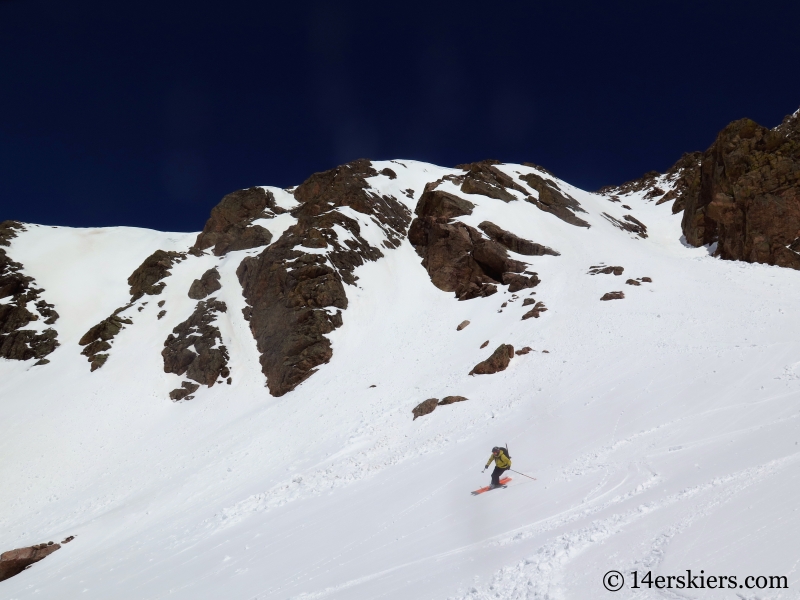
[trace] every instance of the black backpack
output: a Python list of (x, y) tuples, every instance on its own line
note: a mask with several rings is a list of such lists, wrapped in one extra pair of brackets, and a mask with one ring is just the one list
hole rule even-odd
[(511, 458), (507, 448), (503, 447), (499, 447), (500, 450), (504, 453), (506, 457), (510, 459)]

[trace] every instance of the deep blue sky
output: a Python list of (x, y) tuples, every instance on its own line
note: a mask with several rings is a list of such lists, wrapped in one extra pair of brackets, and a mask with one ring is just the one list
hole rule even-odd
[(666, 170), (685, 151), (707, 148), (724, 124), (746, 115), (769, 127), (800, 106), (799, 2), (603, 2), (339, 2), (111, 2), (0, 0), (0, 218), (72, 226), (132, 225), (179, 231), (200, 230), (211, 209), (226, 192), (253, 185), (294, 186), (313, 173), (356, 158), (410, 158), (449, 165), (486, 158), (540, 163), (564, 179), (588, 189), (637, 177), (649, 169)]

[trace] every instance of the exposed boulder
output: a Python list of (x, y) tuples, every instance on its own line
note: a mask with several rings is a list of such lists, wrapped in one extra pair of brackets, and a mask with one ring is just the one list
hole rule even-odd
[(536, 302), (536, 303), (531, 310), (527, 312), (522, 316), (522, 320), (526, 320), (530, 318), (539, 318), (540, 314), (548, 310), (543, 302)]
[(457, 327), (457, 331), (460, 331), (467, 327), (470, 323), (470, 321), (468, 320), (463, 320)]
[(51, 541), (47, 543), (39, 544), (33, 546), (15, 549), (0, 554), (0, 581), (3, 581), (20, 573), (31, 565), (45, 558), (57, 550), (61, 548), (61, 544), (56, 544)]
[[(245, 314), (261, 355), (260, 361), (271, 395), (281, 396), (297, 386), (331, 358), (332, 350), (326, 335), (342, 324), (342, 312), (348, 305), (344, 284), (355, 284), (354, 269), (368, 261), (375, 261), (383, 256), (381, 250), (370, 245), (362, 236), (358, 221), (336, 210), (340, 207), (348, 207), (368, 217), (382, 229), (386, 236), (384, 247), (397, 248), (405, 235), (411, 215), (407, 207), (391, 196), (381, 196), (371, 190), (366, 179), (378, 175), (368, 160), (358, 160), (325, 172), (315, 174), (293, 191), (296, 199), (302, 203), (291, 212), (299, 220), (258, 256), (245, 258), (236, 271), (247, 303)], [(340, 227), (350, 236), (343, 241), (335, 231)], [(321, 248), (323, 253), (304, 252), (303, 248)]]
[(614, 291), (606, 293), (602, 296), (600, 300), (604, 301), (620, 299), (624, 299), (626, 297), (622, 291)]
[(527, 201), (532, 203), (542, 210), (550, 213), (562, 220), (572, 225), (590, 228), (589, 224), (575, 215), (575, 212), (586, 212), (575, 199), (560, 190), (557, 184), (553, 180), (543, 178), (533, 172), (519, 177), (538, 193), (538, 199), (531, 196), (526, 197)]
[(188, 294), (189, 298), (197, 300), (205, 298), (214, 292), (221, 289), (220, 275), (216, 267), (208, 270), (198, 279), (194, 280), (190, 287)]
[(620, 276), (624, 271), (624, 267), (620, 266), (609, 266), (600, 265), (596, 266), (591, 266), (588, 274), (592, 275), (601, 274), (612, 274), (616, 276)]
[[(229, 357), (227, 349), (222, 343), (222, 337), (219, 329), (213, 324), (218, 314), (228, 311), (225, 303), (212, 298), (206, 301), (199, 301), (191, 316), (173, 329), (173, 333), (167, 337), (162, 352), (165, 372), (184, 376), (198, 383), (211, 387), (220, 378), (226, 378), (231, 374), (227, 365)], [(191, 390), (186, 393), (191, 393), (196, 390)]]
[(519, 237), (512, 233), (507, 231), (488, 221), (484, 221), (478, 227), (492, 240), (499, 243), (508, 249), (519, 254), (531, 256), (540, 256), (547, 255), (558, 256), (561, 254), (550, 248)]
[(432, 398), (424, 401), (416, 406), (412, 411), (414, 418), (411, 420), (416, 420), (416, 418), (429, 414), (435, 410), (438, 405), (438, 398)]
[(252, 224), (254, 220), (261, 218), (273, 218), (278, 214), (285, 213), (286, 210), (277, 205), (273, 194), (261, 187), (253, 187), (228, 194), (212, 209), (210, 217), (197, 239), (193, 248), (201, 251), (213, 247), (213, 253), (217, 256), (221, 256), (231, 251), (248, 249), (268, 245), (272, 239), (271, 233), (262, 226)]
[(130, 286), (130, 293), (134, 302), (144, 295), (159, 295), (166, 285), (162, 280), (170, 275), (172, 266), (186, 259), (186, 254), (172, 251), (166, 251), (158, 249), (147, 258), (129, 277), (127, 281)]
[(648, 283), (652, 282), (652, 279), (649, 277), (643, 277), (639, 279), (641, 280), (639, 281), (644, 282), (648, 282)]
[(519, 350), (514, 353), (517, 355), (525, 355), (531, 352), (532, 348), (526, 346)]
[(482, 374), (493, 374), (505, 370), (514, 356), (514, 347), (508, 344), (502, 344), (495, 350), (489, 358), (479, 363), (470, 371), (469, 375)]
[(182, 399), (190, 400), (195, 397), (191, 395), (199, 389), (199, 384), (183, 381), (180, 388), (177, 388), (169, 393), (169, 397), (174, 401), (184, 400)]
[(432, 217), (446, 219), (450, 219), (471, 214), (476, 205), (450, 193), (434, 189), (432, 184), (428, 184), (425, 189), (418, 202), (415, 213), (420, 216)]
[(785, 119), (779, 127), (769, 130), (748, 119), (733, 122), (723, 129), (701, 159), (699, 185), (684, 194), (685, 205), (682, 227), (686, 241), (696, 247), (717, 242), (715, 255), (725, 259), (762, 263), (800, 269), (800, 110)]
[(635, 286), (639, 286), (641, 285), (640, 281), (638, 281), (634, 279), (627, 279), (625, 283), (629, 285)]
[(468, 398), (461, 396), (447, 396), (437, 403), (440, 406), (448, 405), (453, 403), (467, 401)]
[(489, 340), (486, 341), (480, 345), (480, 349), (482, 349), (489, 345)]
[(646, 225), (641, 222), (632, 216), (627, 214), (623, 216), (623, 220), (621, 221), (610, 215), (604, 212), (603, 211), (602, 216), (616, 227), (624, 231), (627, 231), (633, 233), (639, 237), (644, 239), (648, 237)]

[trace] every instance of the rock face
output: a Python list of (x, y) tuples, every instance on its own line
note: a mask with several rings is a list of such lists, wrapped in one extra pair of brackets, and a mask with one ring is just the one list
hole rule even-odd
[(50, 542), (46, 544), (40, 544), (8, 551), (0, 554), (0, 581), (6, 580), (20, 573), (31, 565), (43, 559), (57, 550), (61, 548), (61, 545)]
[(648, 237), (646, 225), (639, 221), (631, 215), (627, 214), (623, 216), (623, 220), (621, 221), (610, 215), (604, 212), (603, 211), (602, 216), (616, 227), (624, 231), (627, 231), (633, 233), (639, 237), (644, 239)]
[(763, 263), (800, 269), (800, 110), (771, 131), (748, 119), (735, 121), (722, 130), (713, 144), (702, 156), (700, 163), (700, 183), (686, 191), (682, 197), (685, 204), (682, 227), (687, 242), (695, 246), (718, 242), (715, 255), (725, 259)]
[(519, 237), (512, 233), (507, 231), (488, 221), (484, 221), (478, 226), (489, 238), (516, 253), (531, 256), (541, 256), (545, 255), (560, 256), (560, 253), (550, 248)]
[(273, 237), (268, 230), (259, 225), (253, 225), (254, 220), (262, 218), (272, 218), (287, 211), (278, 206), (272, 193), (260, 187), (254, 187), (227, 194), (211, 211), (211, 215), (203, 230), (198, 236), (193, 249), (199, 251), (213, 247), (213, 252), (217, 257), (231, 251), (248, 249), (268, 245)]
[(506, 344), (502, 344), (497, 348), (489, 358), (479, 363), (470, 371), (469, 375), (482, 374), (493, 374), (505, 370), (514, 356), (514, 350), (513, 346)]
[[(23, 265), (13, 261), (2, 247), (0, 247), (0, 299), (11, 298), (0, 305), (0, 358), (19, 360), (39, 359), (39, 364), (50, 362), (43, 358), (52, 352), (59, 346), (56, 329), (48, 328), (41, 331), (27, 327), (30, 323), (42, 320), (45, 325), (52, 325), (60, 318), (53, 305), (40, 298), (45, 290), (37, 288), (34, 279), (23, 274)], [(10, 240), (16, 237), (18, 231), (25, 231), (23, 224), (13, 221), (0, 222), (0, 246), (10, 247)]]
[(188, 294), (189, 298), (197, 300), (205, 298), (221, 288), (220, 279), (220, 274), (216, 268), (212, 268), (205, 272), (200, 279), (194, 280), (190, 287)]
[[(183, 375), (197, 383), (211, 387), (221, 378), (229, 378), (230, 371), (227, 365), (229, 357), (227, 349), (222, 343), (221, 333), (213, 323), (217, 319), (217, 314), (227, 312), (226, 304), (212, 298), (198, 303), (192, 315), (185, 321), (175, 327), (164, 343), (162, 354), (165, 372)], [(174, 399), (183, 392), (179, 389), (174, 391), (169, 395)], [(184, 396), (197, 390), (189, 385), (189, 389)]]
[(532, 309), (524, 314), (522, 317), (522, 320), (526, 320), (530, 318), (539, 318), (541, 312), (544, 312), (548, 310), (543, 302), (536, 302)]
[(492, 160), (485, 160), (476, 163), (457, 165), (457, 167), (467, 171), (465, 175), (452, 177), (454, 183), (461, 183), (460, 192), (467, 194), (474, 194), (483, 195), (506, 202), (517, 200), (516, 196), (508, 190), (514, 189), (524, 196), (530, 196), (530, 192), (513, 180), (513, 178), (499, 170), (493, 165), (500, 164), (500, 161)]
[(538, 175), (531, 173), (519, 177), (540, 194), (537, 200), (530, 196), (525, 199), (542, 210), (550, 213), (562, 220), (572, 225), (590, 228), (589, 224), (575, 215), (576, 212), (585, 212), (576, 200), (562, 191), (554, 181), (542, 178)]
[(624, 271), (624, 267), (620, 266), (606, 266), (601, 265), (597, 266), (591, 266), (588, 274), (592, 275), (601, 274), (612, 274), (616, 276), (620, 276)]
[(144, 295), (159, 295), (167, 284), (161, 280), (171, 275), (171, 266), (186, 259), (186, 254), (170, 251), (164, 251), (159, 249), (146, 259), (129, 277), (127, 282), (130, 286), (131, 300), (136, 301)]
[(87, 357), (91, 365), (92, 372), (103, 366), (110, 355), (105, 352), (111, 348), (111, 342), (116, 335), (124, 328), (124, 325), (130, 325), (134, 323), (130, 318), (121, 317), (118, 315), (131, 307), (133, 303), (117, 309), (112, 315), (91, 328), (82, 337), (79, 341), (79, 345), (85, 346), (81, 354)]
[(509, 258), (505, 248), (493, 240), (484, 238), (479, 231), (452, 218), (471, 214), (474, 205), (451, 194), (434, 189), (436, 184), (428, 184), (417, 205), (415, 212), (417, 216), (411, 224), (408, 235), (410, 241), (422, 259), (422, 264), (435, 286), (444, 291), (453, 292), (460, 301), (495, 294), (499, 284), (509, 285), (509, 292), (536, 286), (540, 281), (535, 273), (521, 274), (525, 272), (526, 264)]
[[(368, 160), (358, 160), (329, 171), (313, 175), (294, 191), (295, 198), (302, 203), (291, 212), (298, 222), (258, 256), (245, 258), (236, 271), (248, 306), (244, 313), (261, 353), (260, 361), (271, 395), (280, 396), (293, 389), (313, 373), (318, 366), (329, 361), (332, 355), (331, 342), (324, 336), (342, 325), (342, 311), (348, 307), (344, 284), (355, 284), (354, 269), (367, 261), (375, 261), (383, 256), (381, 250), (370, 245), (362, 236), (359, 221), (335, 209), (348, 207), (378, 225), (386, 236), (383, 247), (394, 248), (400, 244), (410, 220), (410, 210), (393, 197), (379, 195), (370, 189), (366, 179), (378, 175)], [(349, 238), (341, 240), (336, 231), (339, 227), (347, 232)], [(302, 248), (312, 248), (323, 252), (306, 252)]]

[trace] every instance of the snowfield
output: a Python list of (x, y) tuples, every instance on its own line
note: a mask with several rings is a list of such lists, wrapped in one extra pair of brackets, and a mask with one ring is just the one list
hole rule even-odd
[[(681, 241), (680, 216), (633, 193), (618, 203), (555, 180), (584, 207), (589, 229), (570, 225), (530, 204), (470, 195), (476, 210), (460, 220), (473, 227), (485, 220), (559, 252), (561, 256), (522, 257), (542, 279), (532, 295), (549, 309), (538, 318), (521, 319), (530, 290), (462, 301), (434, 286), (409, 241), (357, 269), (357, 286), (348, 286), (344, 325), (330, 334), (334, 358), (295, 390), (279, 398), (268, 395), (235, 270), (243, 258), (264, 248), (191, 258), (174, 266), (164, 291), (125, 311), (134, 322), (117, 336), (107, 365), (92, 374), (77, 342), (90, 327), (129, 301), (127, 277), (155, 249), (186, 251), (197, 235), (125, 228), (75, 229), (29, 225), (7, 249), (55, 305), (60, 346), (44, 366), (0, 360), (0, 552), (73, 535), (76, 539), (0, 586), (2, 599), (233, 600), (314, 599), (487, 599), (694, 598), (733, 599), (800, 598), (800, 273), (789, 269), (719, 260)], [(181, 378), (164, 372), (160, 353), (167, 335), (194, 310), (186, 292), (192, 281), (217, 265), (223, 287), (215, 296), (229, 307), (216, 321), (229, 352), (232, 384), (201, 389), (192, 401), (170, 402), (168, 395)], [(631, 589), (632, 574), (684, 575), (687, 569), (710, 576), (786, 576), (789, 589)], [(425, 184), (455, 171), (412, 161), (373, 162), (376, 171), (391, 166), (398, 178), (373, 177), (369, 184), (414, 208)], [(473, 497), (469, 492), (489, 483), (489, 471), (481, 473), (492, 446), (508, 444), (515, 471), (509, 487)], [(471, 368), (503, 343), (534, 351), (513, 358), (507, 371), (469, 377)], [(631, 214), (648, 227), (647, 240), (613, 226), (602, 214)], [(469, 397), (412, 421), (412, 409), (423, 400), (451, 395)], [(363, 238), (376, 246), (385, 235), (368, 217), (344, 208), (361, 221)], [(612, 569), (623, 573), (627, 583), (614, 595), (603, 588), (603, 575)], [(286, 213), (264, 224), (277, 238), (293, 223)], [(624, 275), (588, 275), (591, 265), (624, 266)], [(533, 172), (533, 167), (501, 165), (506, 174)], [(600, 302), (601, 295), (623, 290), (625, 299)], [(625, 285), (627, 278), (652, 277), (652, 283)], [(162, 298), (168, 314), (157, 320)], [(459, 192), (447, 181), (441, 190)], [(278, 199), (290, 208), (289, 193)]]

